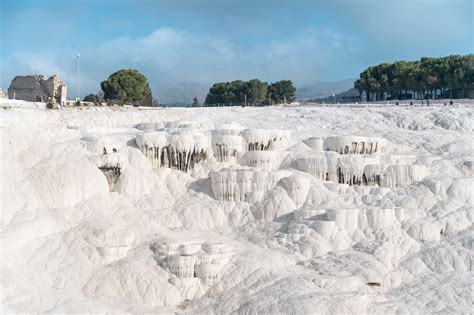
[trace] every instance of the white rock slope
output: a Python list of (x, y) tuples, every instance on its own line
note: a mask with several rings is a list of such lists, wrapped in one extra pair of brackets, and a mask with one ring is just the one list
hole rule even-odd
[(302, 107), (158, 109), (112, 108), (70, 108), (50, 111), (26, 102), (1, 100), (1, 192), (2, 212), (0, 276), (2, 314), (24, 313), (191, 314), (275, 314), (472, 313), (474, 276), (474, 179), (472, 169), (474, 153), (474, 108), (467, 104), (457, 107), (404, 108), (378, 107), (366, 108)]

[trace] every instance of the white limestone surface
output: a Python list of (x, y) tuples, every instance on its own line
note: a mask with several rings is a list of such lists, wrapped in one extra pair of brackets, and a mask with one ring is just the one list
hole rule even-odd
[(474, 277), (474, 179), (472, 169), (474, 150), (474, 110), (469, 104), (453, 107), (338, 107), (184, 108), (144, 109), (111, 107), (47, 110), (34, 103), (1, 100), (1, 154), (1, 313), (102, 314), (289, 314), (472, 313)]

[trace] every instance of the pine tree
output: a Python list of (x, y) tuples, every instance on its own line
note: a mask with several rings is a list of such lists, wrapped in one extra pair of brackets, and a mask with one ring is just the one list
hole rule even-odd
[(192, 107), (201, 107), (201, 105), (198, 100), (196, 96), (195, 96), (193, 100)]

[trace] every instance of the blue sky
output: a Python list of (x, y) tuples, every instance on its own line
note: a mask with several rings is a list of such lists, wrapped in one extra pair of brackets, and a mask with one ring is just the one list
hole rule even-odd
[(76, 78), (76, 53), (81, 54), (81, 95), (100, 90), (99, 84), (111, 73), (122, 68), (137, 68), (148, 77), (154, 94), (183, 82), (194, 82), (207, 85), (217, 81), (258, 78), (268, 81), (292, 79), (298, 87), (318, 81), (329, 81), (356, 77), (366, 66), (403, 59), (418, 59), (423, 56), (440, 56), (452, 54), (474, 53), (474, 0), (378, 0), (288, 1), (176, 0), (172, 1), (116, 0), (75, 0), (0, 0), (1, 18), (1, 86), (6, 89), (14, 75), (31, 73), (58, 74), (73, 88)]

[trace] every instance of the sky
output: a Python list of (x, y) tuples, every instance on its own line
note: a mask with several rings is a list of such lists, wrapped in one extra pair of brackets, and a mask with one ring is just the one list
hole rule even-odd
[(6, 90), (14, 76), (28, 74), (58, 74), (68, 85), (72, 99), (76, 92), (77, 54), (80, 54), (80, 95), (95, 93), (100, 90), (100, 82), (119, 69), (131, 68), (137, 69), (148, 77), (153, 94), (157, 96), (168, 88), (187, 83), (194, 83), (208, 86), (215, 82), (257, 78), (270, 82), (285, 79), (291, 79), (297, 87), (320, 81), (333, 81), (356, 77), (368, 66), (402, 59), (415, 60), (425, 56), (437, 57), (453, 54), (474, 53), (474, 0), (337, 0), (313, 1), (295, 0), (291, 1), (265, 0), (176, 0), (172, 1), (128, 0), (0, 0), (0, 59), (1, 87)]

